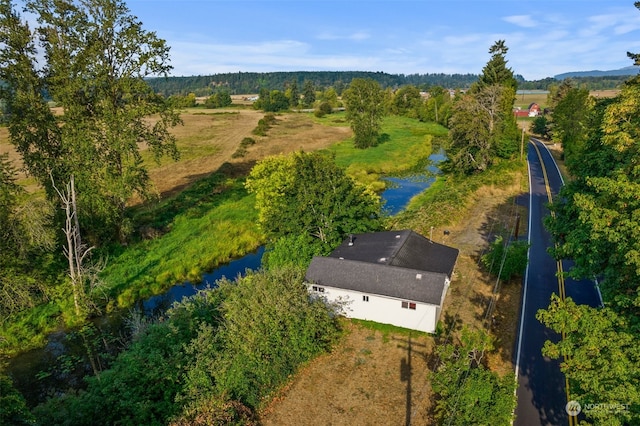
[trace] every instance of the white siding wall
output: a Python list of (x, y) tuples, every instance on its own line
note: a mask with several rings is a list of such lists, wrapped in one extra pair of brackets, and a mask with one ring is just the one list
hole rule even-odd
[[(313, 284), (309, 286), (310, 292), (315, 295), (326, 297), (328, 301), (339, 301), (346, 302), (343, 312), (347, 317), (377, 322), (431, 333), (435, 331), (437, 319), (437, 306), (433, 305), (405, 300), (416, 304), (416, 309), (402, 308), (402, 300), (371, 294), (362, 293)], [(313, 286), (323, 288), (324, 292), (312, 291)], [(368, 301), (363, 301), (363, 296), (368, 296)]]

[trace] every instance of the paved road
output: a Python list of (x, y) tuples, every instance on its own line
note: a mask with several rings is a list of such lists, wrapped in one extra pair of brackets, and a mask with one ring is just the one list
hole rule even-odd
[(532, 139), (528, 147), (528, 158), (530, 179), (529, 234), (530, 249), (528, 267), (524, 282), (521, 324), (520, 322), (516, 351), (516, 364), (518, 385), (517, 394), (518, 398), (515, 426), (562, 425), (575, 424), (575, 419), (570, 419), (565, 410), (567, 399), (567, 389), (564, 376), (560, 371), (558, 360), (551, 360), (542, 356), (541, 350), (546, 340), (558, 340), (560, 336), (548, 329), (535, 319), (535, 314), (539, 309), (548, 307), (551, 293), (565, 294), (577, 303), (600, 306), (600, 299), (594, 283), (586, 281), (559, 280), (557, 273), (560, 268), (567, 270), (572, 266), (567, 261), (557, 262), (547, 253), (547, 248), (552, 244), (549, 233), (544, 229), (543, 219), (550, 214), (546, 206), (550, 197), (555, 197), (562, 185), (562, 179), (550, 153), (539, 141)]

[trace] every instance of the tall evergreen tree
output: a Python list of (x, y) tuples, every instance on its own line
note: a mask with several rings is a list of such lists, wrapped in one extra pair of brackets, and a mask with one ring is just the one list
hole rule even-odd
[(311, 80), (305, 80), (303, 88), (302, 99), (302, 103), (305, 108), (311, 108), (316, 100), (316, 96), (314, 84)]
[(517, 88), (517, 82), (511, 69), (507, 67), (507, 61), (505, 57), (508, 51), (508, 47), (506, 45), (504, 40), (497, 40), (488, 51), (492, 55), (490, 59), (483, 69), (476, 84), (477, 88), (476, 90), (480, 90), (489, 86), (496, 85), (513, 88), (515, 97), (515, 91)]
[(300, 101), (300, 94), (298, 88), (297, 83), (294, 79), (290, 84), (287, 90), (288, 100), (289, 98), (289, 103), (291, 108), (294, 108), (298, 106)]
[(496, 158), (511, 158), (518, 150), (519, 134), (516, 119), (513, 113), (517, 83), (511, 69), (507, 68), (505, 56), (508, 50), (503, 40), (499, 40), (488, 50), (492, 55), (479, 79), (471, 88), (467, 96), (460, 97), (456, 100), (451, 121), (451, 163), (454, 169), (466, 173), (482, 171), (492, 164)]

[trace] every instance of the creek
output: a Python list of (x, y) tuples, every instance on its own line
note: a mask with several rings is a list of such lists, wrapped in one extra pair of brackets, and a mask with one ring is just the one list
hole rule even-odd
[[(43, 347), (24, 352), (8, 360), (5, 370), (14, 381), (14, 385), (24, 396), (29, 406), (33, 407), (47, 398), (65, 393), (69, 388), (80, 389), (85, 386), (84, 377), (108, 366), (108, 362), (127, 346), (132, 332), (139, 323), (141, 318), (157, 318), (162, 316), (174, 303), (193, 295), (224, 277), (231, 279), (243, 274), (247, 269), (254, 270), (259, 268), (264, 250), (264, 246), (255, 251), (219, 267), (209, 273), (204, 274), (200, 283), (194, 284), (187, 282), (175, 285), (164, 293), (138, 302), (134, 309), (113, 312), (94, 319), (86, 326), (79, 330), (59, 330), (47, 336), (47, 344)], [(443, 150), (430, 156), (428, 164), (424, 172), (401, 177), (387, 177), (386, 180), (393, 184), (380, 195), (385, 202), (384, 209), (387, 214), (394, 215), (403, 210), (414, 196), (422, 192), (432, 184), (438, 171), (438, 163), (446, 158)]]

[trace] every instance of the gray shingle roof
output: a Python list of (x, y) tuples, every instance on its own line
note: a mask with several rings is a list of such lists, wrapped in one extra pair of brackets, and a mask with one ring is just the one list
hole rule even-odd
[(325, 286), (356, 291), (369, 294), (374, 294), (436, 305), (440, 304), (447, 276), (440, 273), (426, 273), (422, 271), (393, 266), (329, 257), (314, 257), (306, 273), (306, 281)]
[(457, 249), (436, 243), (410, 230), (390, 231), (354, 235), (346, 240), (327, 257), (314, 257), (306, 273), (307, 281), (322, 285), (350, 290), (439, 305), (447, 278), (451, 277), (459, 253)]
[(388, 231), (354, 235), (352, 239), (353, 245), (349, 245), (350, 239), (348, 238), (328, 256), (332, 257), (388, 265), (439, 273), (445, 273), (450, 278), (460, 250), (434, 242), (410, 230), (402, 230), (400, 231)]

